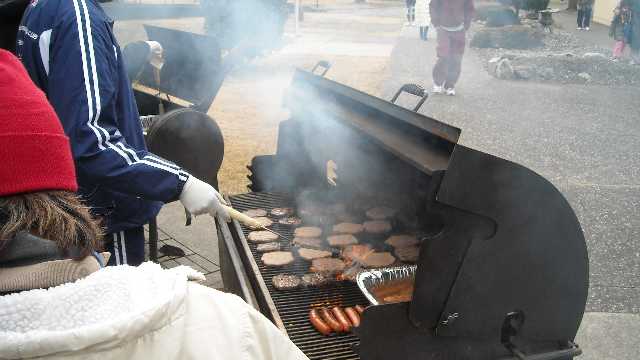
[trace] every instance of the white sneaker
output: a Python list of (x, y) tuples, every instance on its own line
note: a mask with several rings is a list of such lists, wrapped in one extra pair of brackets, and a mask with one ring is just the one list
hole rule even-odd
[(411, 26), (411, 23), (407, 21), (404, 23), (404, 26)]
[(581, 27), (577, 27), (576, 30), (583, 30), (583, 28)]
[(434, 84), (432, 89), (432, 93), (435, 94), (443, 94), (444, 92), (444, 88), (445, 87)]
[(591, 29), (589, 27), (585, 27), (584, 30), (588, 31)]
[(446, 95), (451, 96), (455, 96), (456, 93), (454, 88), (449, 88), (447, 89), (446, 90)]

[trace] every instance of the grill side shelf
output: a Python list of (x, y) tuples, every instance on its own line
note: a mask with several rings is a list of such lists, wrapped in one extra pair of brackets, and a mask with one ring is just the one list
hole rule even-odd
[(284, 334), (288, 336), (286, 329), (267, 288), (265, 281), (260, 272), (249, 247), (245, 236), (238, 221), (232, 220), (237, 236), (236, 245), (245, 268), (251, 269), (248, 275), (254, 289), (259, 289), (260, 291), (254, 293), (260, 305), (262, 312), (268, 316), (272, 321)]

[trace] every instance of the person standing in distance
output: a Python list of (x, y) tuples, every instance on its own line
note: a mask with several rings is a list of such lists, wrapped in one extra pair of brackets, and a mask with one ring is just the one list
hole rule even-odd
[(462, 59), (464, 53), (466, 32), (470, 26), (475, 10), (473, 0), (431, 0), (429, 5), (432, 25), (437, 29), (437, 61), (433, 69), (433, 93), (438, 94), (445, 93), (452, 96), (455, 95), (455, 86), (460, 76)]
[(96, 0), (31, 0), (25, 11), (18, 31), (16, 52), (36, 85), (43, 90), (56, 112), (70, 141), (79, 185), (79, 193), (106, 228), (106, 250), (112, 253), (109, 265), (139, 265), (144, 259), (144, 224), (157, 215), (163, 203), (179, 199), (192, 215), (207, 213), (213, 216), (219, 214), (228, 219), (221, 195), (210, 185), (192, 176), (178, 166), (147, 151), (135, 101), (123, 61), (121, 50), (112, 31), (113, 23)]

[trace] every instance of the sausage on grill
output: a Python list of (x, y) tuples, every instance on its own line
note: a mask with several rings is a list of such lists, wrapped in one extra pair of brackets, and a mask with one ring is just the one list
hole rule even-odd
[(322, 318), (331, 328), (333, 331), (338, 333), (342, 332), (343, 328), (341, 324), (333, 317), (332, 312), (325, 308), (323, 308), (319, 310)]
[(360, 315), (362, 315), (365, 309), (364, 307), (360, 305), (356, 305), (355, 308)]
[(312, 324), (317, 331), (326, 336), (330, 334), (331, 334), (332, 330), (326, 322), (321, 318), (316, 309), (311, 309), (309, 315), (309, 319)]
[(336, 306), (332, 308), (332, 313), (336, 319), (340, 324), (342, 327), (342, 331), (344, 332), (348, 332), (350, 331), (352, 326), (342, 308), (337, 306)]
[(344, 309), (344, 311), (347, 316), (353, 327), (358, 327), (360, 324), (360, 316), (357, 310), (352, 307), (348, 307)]

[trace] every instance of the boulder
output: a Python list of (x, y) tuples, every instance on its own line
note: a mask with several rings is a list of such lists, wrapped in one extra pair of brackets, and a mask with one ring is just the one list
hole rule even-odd
[(478, 48), (494, 48), (517, 49), (526, 49), (535, 48), (543, 46), (544, 33), (528, 26), (514, 25), (495, 28), (486, 28), (478, 30), (471, 40), (470, 46)]
[(585, 72), (580, 72), (582, 73), (578, 73), (577, 77), (586, 82), (592, 81), (590, 80), (592, 79), (591, 75)]
[(514, 79), (515, 77), (514, 69), (509, 59), (501, 59), (498, 63), (496, 69), (496, 77), (500, 79), (507, 80)]

